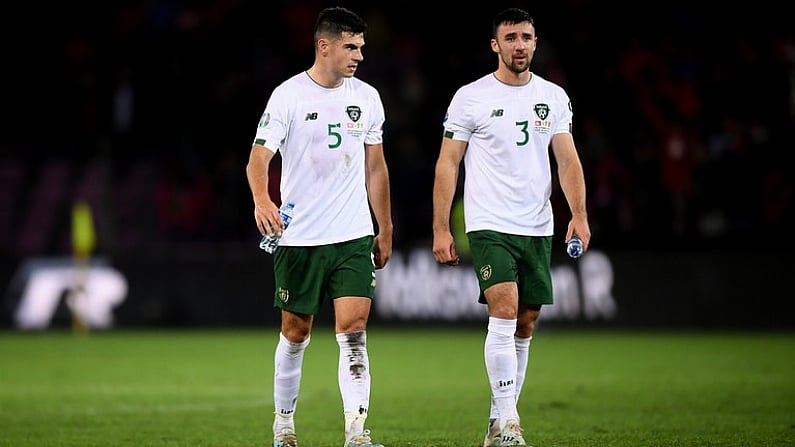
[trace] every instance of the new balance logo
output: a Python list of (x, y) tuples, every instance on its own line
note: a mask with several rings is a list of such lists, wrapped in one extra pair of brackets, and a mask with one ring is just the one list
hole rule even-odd
[(305, 120), (305, 121), (316, 120), (318, 116), (318, 113), (316, 112), (309, 112), (311, 113), (307, 113)]
[(493, 110), (490, 117), (499, 117), (503, 116), (504, 110), (502, 109), (496, 109), (494, 110)]

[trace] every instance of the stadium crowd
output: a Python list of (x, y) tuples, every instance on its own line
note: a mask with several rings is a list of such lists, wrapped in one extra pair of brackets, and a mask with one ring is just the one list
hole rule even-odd
[[(290, 74), (308, 68), (313, 20), (324, 2), (293, 2), (140, 0), (92, 5), (90, 12), (69, 4), (55, 5), (47, 16), (21, 10), (19, 22), (36, 21), (36, 33), (25, 26), (14, 38), (27, 43), (5, 50), (4, 93), (11, 123), (0, 137), (0, 244), (4, 253), (21, 255), (68, 253), (70, 208), (77, 200), (87, 200), (94, 210), (100, 250), (112, 254), (183, 244), (251, 250), (258, 240), (244, 169), (256, 126), (270, 90)], [(684, 246), (757, 245), (763, 235), (780, 233), (793, 225), (794, 168), (783, 156), (795, 148), (795, 32), (775, 8), (703, 10), (678, 2), (656, 2), (628, 19), (622, 9), (591, 0), (570, 0), (531, 6), (540, 42), (531, 70), (566, 87), (574, 105), (574, 134), (585, 166), (594, 247), (671, 248)], [(471, 49), (488, 45), (491, 30), (483, 26), (482, 14), (454, 7), (439, 16), (396, 2), (343, 2), (369, 22), (363, 62), (356, 74), (379, 88), (386, 108), (385, 146), (392, 182), (396, 248), (430, 244), (431, 189), (445, 106), (458, 86), (493, 68), (493, 55)]]

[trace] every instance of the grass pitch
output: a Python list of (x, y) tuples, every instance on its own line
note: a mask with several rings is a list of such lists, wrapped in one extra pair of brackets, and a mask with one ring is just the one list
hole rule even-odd
[[(265, 327), (261, 330), (107, 331), (77, 337), (67, 332), (0, 333), (0, 447), (178, 446), (195, 447), (267, 446), (271, 445), (273, 352), (279, 330)], [(790, 447), (795, 446), (795, 333), (715, 333), (567, 331), (541, 327), (532, 344), (527, 382), (519, 405), (527, 442), (537, 447), (765, 446)], [(389, 446), (480, 447), (487, 424), (489, 395), (482, 356), (484, 332), (478, 329), (369, 328), (368, 337), (373, 385), (368, 423), (374, 440)], [(317, 327), (307, 351), (296, 421), (301, 447), (340, 447), (342, 443), (341, 401), (337, 384), (337, 348), (331, 329)]]

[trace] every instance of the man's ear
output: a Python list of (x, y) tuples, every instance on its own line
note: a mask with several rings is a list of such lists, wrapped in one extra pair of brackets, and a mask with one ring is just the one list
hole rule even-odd
[(316, 42), (317, 51), (322, 54), (323, 53), (328, 51), (330, 45), (330, 41), (328, 39), (320, 38), (322, 39), (318, 39), (317, 44)]

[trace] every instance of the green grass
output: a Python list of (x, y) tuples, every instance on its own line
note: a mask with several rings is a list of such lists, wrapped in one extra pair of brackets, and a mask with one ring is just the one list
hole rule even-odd
[[(58, 331), (39, 333), (0, 332), (0, 447), (179, 446), (270, 446), (272, 414), (272, 358), (278, 330), (266, 327), (260, 331), (100, 331), (81, 337)], [(795, 333), (708, 333), (569, 331), (542, 328), (533, 343), (528, 374), (520, 407), (527, 441), (536, 447), (765, 446), (795, 446)], [(368, 336), (373, 384), (369, 424), (374, 438), (388, 447), (408, 446), (479, 447), (486, 427), (489, 395), (482, 357), (482, 330), (387, 329), (371, 326)], [(342, 443), (341, 402), (337, 386), (337, 347), (330, 329), (317, 327), (305, 357), (305, 368), (296, 418), (301, 447), (339, 447)]]

